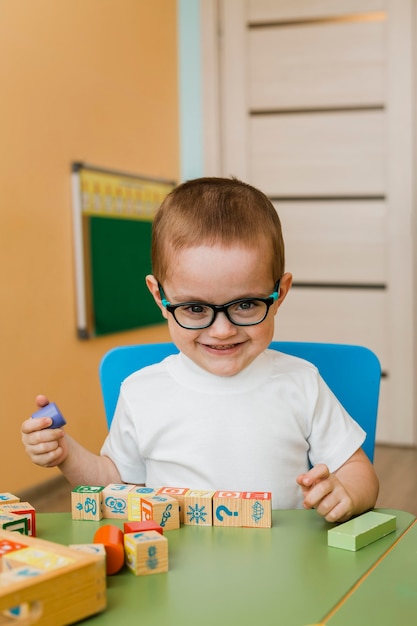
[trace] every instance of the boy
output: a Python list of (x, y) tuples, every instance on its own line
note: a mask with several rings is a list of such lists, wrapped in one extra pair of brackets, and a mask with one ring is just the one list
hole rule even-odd
[[(152, 242), (153, 275), (146, 276), (147, 285), (169, 326), (171, 337), (181, 353), (133, 374), (123, 383), (111, 429), (99, 456), (90, 453), (60, 429), (48, 429), (50, 418), (26, 420), (22, 426), (22, 439), (29, 457), (40, 466), (58, 466), (72, 484), (95, 484), (124, 482), (152, 486), (172, 485), (199, 488), (273, 492), (273, 508), (314, 508), (328, 521), (343, 521), (374, 506), (379, 486), (372, 466), (361, 447), (366, 434), (345, 412), (310, 363), (267, 349), (274, 335), (274, 317), (291, 287), (292, 275), (284, 271), (284, 248), (280, 222), (274, 207), (262, 192), (235, 179), (207, 178), (186, 182), (175, 189), (164, 201), (154, 220)], [(38, 407), (48, 403), (46, 396), (37, 396)]]

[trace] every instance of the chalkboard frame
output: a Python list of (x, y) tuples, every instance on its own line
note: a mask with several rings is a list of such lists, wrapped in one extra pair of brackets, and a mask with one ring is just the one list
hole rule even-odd
[(149, 177), (99, 167), (76, 161), (71, 166), (73, 214), (77, 336), (81, 339), (89, 339), (103, 335), (134, 329), (163, 322), (159, 311), (145, 285), (145, 277), (151, 270), (150, 250), (152, 220), (164, 197), (176, 186), (176, 181)]

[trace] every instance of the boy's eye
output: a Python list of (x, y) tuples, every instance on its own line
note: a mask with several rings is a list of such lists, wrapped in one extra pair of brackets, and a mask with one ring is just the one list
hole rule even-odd
[(181, 311), (188, 315), (206, 315), (209, 310), (208, 308), (203, 305), (195, 304), (185, 307), (181, 307)]
[(254, 300), (244, 300), (237, 304), (236, 309), (237, 310), (245, 311), (249, 311), (255, 308), (259, 305), (258, 301)]

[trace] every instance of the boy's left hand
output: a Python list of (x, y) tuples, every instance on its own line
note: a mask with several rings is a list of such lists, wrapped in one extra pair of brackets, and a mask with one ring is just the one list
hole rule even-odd
[(319, 514), (329, 522), (344, 521), (350, 519), (353, 513), (354, 506), (350, 496), (335, 474), (331, 474), (326, 464), (318, 464), (306, 473), (299, 475), (296, 480), (298, 484), (301, 488), (304, 496), (304, 500), (303, 504), (305, 509), (310, 509), (315, 508)]

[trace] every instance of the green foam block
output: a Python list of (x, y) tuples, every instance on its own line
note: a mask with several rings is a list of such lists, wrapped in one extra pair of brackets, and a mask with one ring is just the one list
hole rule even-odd
[(328, 531), (328, 546), (352, 551), (356, 551), (396, 530), (396, 516), (372, 511), (370, 511), (337, 526)]

